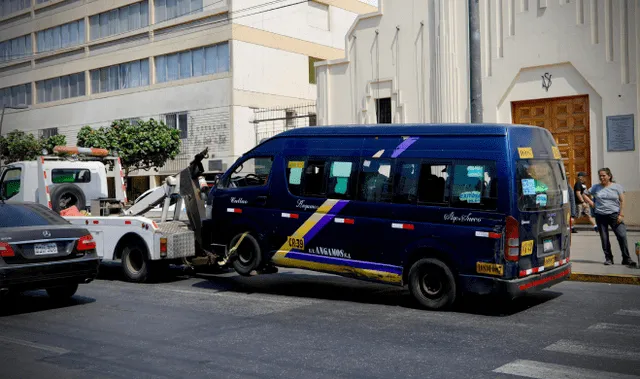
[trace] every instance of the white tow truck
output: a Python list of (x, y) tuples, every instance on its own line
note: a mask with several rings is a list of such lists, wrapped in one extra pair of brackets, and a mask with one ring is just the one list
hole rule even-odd
[[(206, 155), (206, 150), (199, 154), (190, 166), (174, 177), (168, 177), (164, 183), (128, 209), (123, 208), (127, 201), (124, 178), (120, 158), (108, 156), (108, 152), (103, 149), (56, 147), (53, 155), (42, 156), (36, 161), (27, 161), (12, 163), (4, 167), (0, 179), (0, 195), (5, 199), (40, 203), (59, 213), (72, 224), (85, 226), (92, 234), (97, 244), (98, 253), (103, 261), (121, 261), (124, 274), (131, 281), (144, 282), (156, 273), (160, 273), (172, 263), (185, 264), (213, 264), (214, 256), (201, 248), (201, 221), (204, 217), (204, 202), (200, 194), (206, 185), (202, 177), (193, 179), (193, 170)], [(158, 222), (142, 215), (162, 203), (162, 219)], [(109, 198), (107, 182), (109, 176), (115, 179), (115, 198)], [(178, 199), (172, 221), (167, 218), (172, 196)], [(180, 221), (180, 215), (184, 203), (189, 221)], [(104, 162), (114, 166), (111, 175)]]

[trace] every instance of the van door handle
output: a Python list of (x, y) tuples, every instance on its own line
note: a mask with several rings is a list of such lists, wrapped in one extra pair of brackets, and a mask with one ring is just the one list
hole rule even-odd
[(266, 201), (267, 203), (268, 196), (264, 195), (261, 195), (256, 197), (256, 202), (255, 200), (256, 205), (266, 205)]

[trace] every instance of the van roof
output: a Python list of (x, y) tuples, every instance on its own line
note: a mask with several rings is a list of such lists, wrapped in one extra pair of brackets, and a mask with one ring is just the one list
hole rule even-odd
[(272, 138), (303, 136), (350, 135), (409, 135), (413, 136), (428, 135), (439, 135), (443, 136), (450, 135), (483, 135), (506, 136), (509, 129), (538, 128), (538, 127), (526, 125), (502, 124), (467, 124), (457, 123), (455, 124), (377, 124), (355, 125), (317, 126), (297, 128), (280, 133)]

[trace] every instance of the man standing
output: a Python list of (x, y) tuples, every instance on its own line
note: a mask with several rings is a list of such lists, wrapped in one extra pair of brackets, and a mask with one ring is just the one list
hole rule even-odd
[[(578, 176), (577, 180), (574, 186), (575, 199), (576, 207), (576, 220), (582, 216), (586, 216), (593, 227), (594, 231), (598, 231), (594, 217), (591, 216), (591, 210), (589, 204), (583, 199), (584, 192), (587, 188), (586, 183), (586, 172), (578, 172), (577, 176)], [(573, 233), (577, 233), (575, 227), (571, 229)]]

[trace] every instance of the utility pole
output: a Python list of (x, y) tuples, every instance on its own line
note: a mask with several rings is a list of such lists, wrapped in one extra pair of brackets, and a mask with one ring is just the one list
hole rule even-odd
[(15, 109), (17, 110), (28, 109), (28, 105), (22, 105), (24, 104), (14, 106), (4, 105), (3, 103), (2, 108), (2, 109), (0, 117), (0, 137), (1, 135), (3, 122), (5, 111), (5, 109)]
[(470, 83), (470, 119), (471, 123), (482, 123), (483, 117), (482, 94), (481, 67), (480, 29), (479, 14), (479, 0), (468, 0), (469, 28), (469, 61)]

